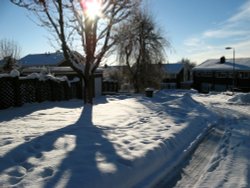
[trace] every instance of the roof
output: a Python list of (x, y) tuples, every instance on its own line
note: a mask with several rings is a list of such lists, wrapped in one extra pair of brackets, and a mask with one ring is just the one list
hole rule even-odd
[(182, 63), (176, 63), (172, 64), (162, 64), (163, 67), (166, 72), (172, 74), (178, 74), (184, 67)]
[(23, 67), (29, 67), (36, 66), (34, 67), (45, 66), (56, 66), (61, 63), (64, 59), (63, 53), (59, 52), (57, 52), (55, 53), (36, 54), (30, 54), (20, 59), (20, 62)]
[[(193, 71), (202, 71), (215, 70), (226, 71), (230, 70), (230, 72), (233, 68), (233, 59), (226, 59), (224, 63), (221, 62), (220, 59), (209, 59), (211, 60), (207, 60), (201, 64), (193, 68)], [(238, 58), (236, 59), (235, 60), (235, 70), (250, 70), (250, 58)]]

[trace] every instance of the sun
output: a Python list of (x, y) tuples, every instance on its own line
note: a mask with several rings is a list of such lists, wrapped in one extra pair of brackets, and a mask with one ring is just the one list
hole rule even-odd
[(101, 16), (101, 1), (99, 0), (83, 0), (81, 1), (81, 5), (82, 7), (84, 12), (89, 19), (93, 20), (100, 16)]

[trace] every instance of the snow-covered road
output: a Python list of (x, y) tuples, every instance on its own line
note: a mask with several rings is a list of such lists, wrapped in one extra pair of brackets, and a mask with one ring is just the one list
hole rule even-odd
[(224, 99), (214, 95), (208, 96), (197, 96), (193, 98), (202, 103), (211, 110), (217, 112), (220, 117), (220, 119), (214, 127), (204, 139), (190, 158), (183, 162), (173, 176), (165, 179), (161, 184), (161, 187), (174, 187), (178, 188), (191, 187), (197, 188), (204, 187), (239, 187), (246, 188), (250, 186), (250, 154), (249, 150), (250, 146), (250, 115), (249, 117), (250, 110), (249, 105), (234, 103), (228, 103), (228, 97), (224, 95)]

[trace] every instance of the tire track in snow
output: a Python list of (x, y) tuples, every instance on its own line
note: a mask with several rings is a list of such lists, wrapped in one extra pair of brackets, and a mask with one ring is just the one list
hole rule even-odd
[(218, 122), (218, 126), (213, 129), (202, 142), (191, 156), (172, 173), (171, 177), (166, 179), (164, 184), (160, 184), (165, 188), (171, 187), (182, 188), (188, 188), (192, 187), (196, 188), (203, 187), (249, 187), (250, 181), (250, 163), (248, 159), (250, 158), (250, 153), (246, 152), (250, 146), (250, 131), (248, 127), (250, 127), (249, 116), (240, 109), (232, 109), (232, 106), (225, 105), (223, 106), (212, 105), (211, 109), (217, 112), (221, 116), (221, 120)]
[(212, 159), (216, 149), (217, 144), (221, 139), (223, 135), (223, 130), (221, 130), (217, 128), (212, 128), (209, 132), (203, 139), (199, 145), (194, 151), (194, 152), (189, 154), (183, 162), (176, 167), (172, 173), (158, 184), (155, 186), (158, 188), (170, 188), (174, 187), (183, 188), (190, 188), (190, 185), (194, 186), (197, 182), (199, 182), (202, 175), (207, 173), (207, 168), (204, 168)]
[[(203, 186), (204, 182), (207, 182), (207, 174), (211, 174), (216, 171), (220, 164), (227, 156), (230, 148), (229, 145), (231, 134), (231, 128), (224, 130), (223, 128), (215, 127), (210, 132), (204, 139), (187, 161), (179, 167), (179, 172), (177, 168), (177, 171), (173, 178), (167, 180), (162, 187), (167, 188), (173, 187), (180, 188), (190, 188), (190, 186), (198, 188)], [(225, 174), (223, 178), (223, 182), (226, 181), (229, 174)], [(233, 159), (230, 159), (231, 163), (233, 163)], [(219, 183), (222, 185), (222, 182)]]
[[(206, 136), (202, 143), (200, 144), (191, 157), (186, 167), (183, 168), (181, 174), (179, 174), (179, 180), (174, 179), (170, 181), (169, 187), (173, 187), (182, 188), (186, 187), (189, 188), (191, 184), (193, 187), (200, 182), (204, 174), (206, 174), (209, 168), (211, 169), (209, 170), (215, 169), (218, 164), (215, 162), (219, 162), (219, 159), (217, 160), (216, 161), (213, 155), (216, 151), (216, 147), (218, 142), (219, 142), (222, 137), (224, 131), (217, 128), (213, 128), (210, 133)], [(214, 159), (215, 160), (213, 166), (209, 166), (208, 168), (205, 168), (209, 162)]]

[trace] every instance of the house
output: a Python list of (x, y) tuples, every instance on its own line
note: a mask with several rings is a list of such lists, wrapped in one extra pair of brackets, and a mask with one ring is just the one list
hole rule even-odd
[(3, 68), (5, 63), (4, 60), (0, 60), (0, 73), (4, 72), (3, 71)]
[[(40, 72), (50, 73), (56, 76), (66, 76), (71, 80), (77, 77), (82, 81), (81, 77), (71, 68), (69, 63), (65, 60), (62, 52), (56, 52), (54, 53), (33, 54), (30, 54), (20, 59), (20, 64), (22, 68), (21, 73), (21, 75), (27, 75), (33, 73), (42, 73)], [(102, 70), (98, 69), (97, 69), (95, 73), (95, 78), (94, 82), (95, 88), (95, 93), (94, 91), (95, 96), (98, 96), (102, 94)]]
[(130, 83), (130, 74), (127, 65), (109, 65), (105, 64), (103, 68), (103, 89), (104, 93), (110, 94), (120, 92), (130, 92), (133, 90), (133, 86)]
[(69, 66), (70, 65), (65, 65), (64, 57), (62, 52), (54, 52), (56, 53), (52, 53), (36, 54), (30, 54), (20, 59), (21, 66), (24, 68), (29, 67), (44, 67), (42, 66), (49, 67), (67, 66)]
[(189, 76), (184, 76), (186, 71), (188, 75), (190, 74), (190, 70), (185, 70), (185, 67), (183, 63), (175, 63), (173, 64), (162, 64), (163, 70), (164, 72), (164, 76), (162, 84), (161, 83), (163, 89), (164, 88), (172, 89), (179, 88), (183, 88), (185, 82), (186, 83), (187, 83)]
[[(187, 88), (187, 89), (191, 88), (190, 76), (191, 70), (186, 66), (182, 63), (175, 63), (173, 64), (155, 64), (151, 65), (153, 69), (157, 66), (161, 66), (157, 70), (159, 75), (163, 78), (161, 83), (161, 88), (163, 89), (168, 88), (166, 89)], [(110, 79), (113, 80), (117, 81), (120, 89), (120, 91), (130, 90), (133, 88), (132, 87), (129, 83), (129, 78), (124, 75), (129, 75), (129, 71), (126, 65), (118, 65), (114, 66), (105, 66), (104, 69), (104, 80)]]
[(234, 60), (232, 59), (226, 59), (223, 57), (219, 59), (213, 59), (207, 60), (201, 64), (193, 68), (193, 87), (200, 92), (219, 91), (223, 91), (235, 89), (244, 91), (249, 92), (250, 90), (250, 58), (238, 58)]

